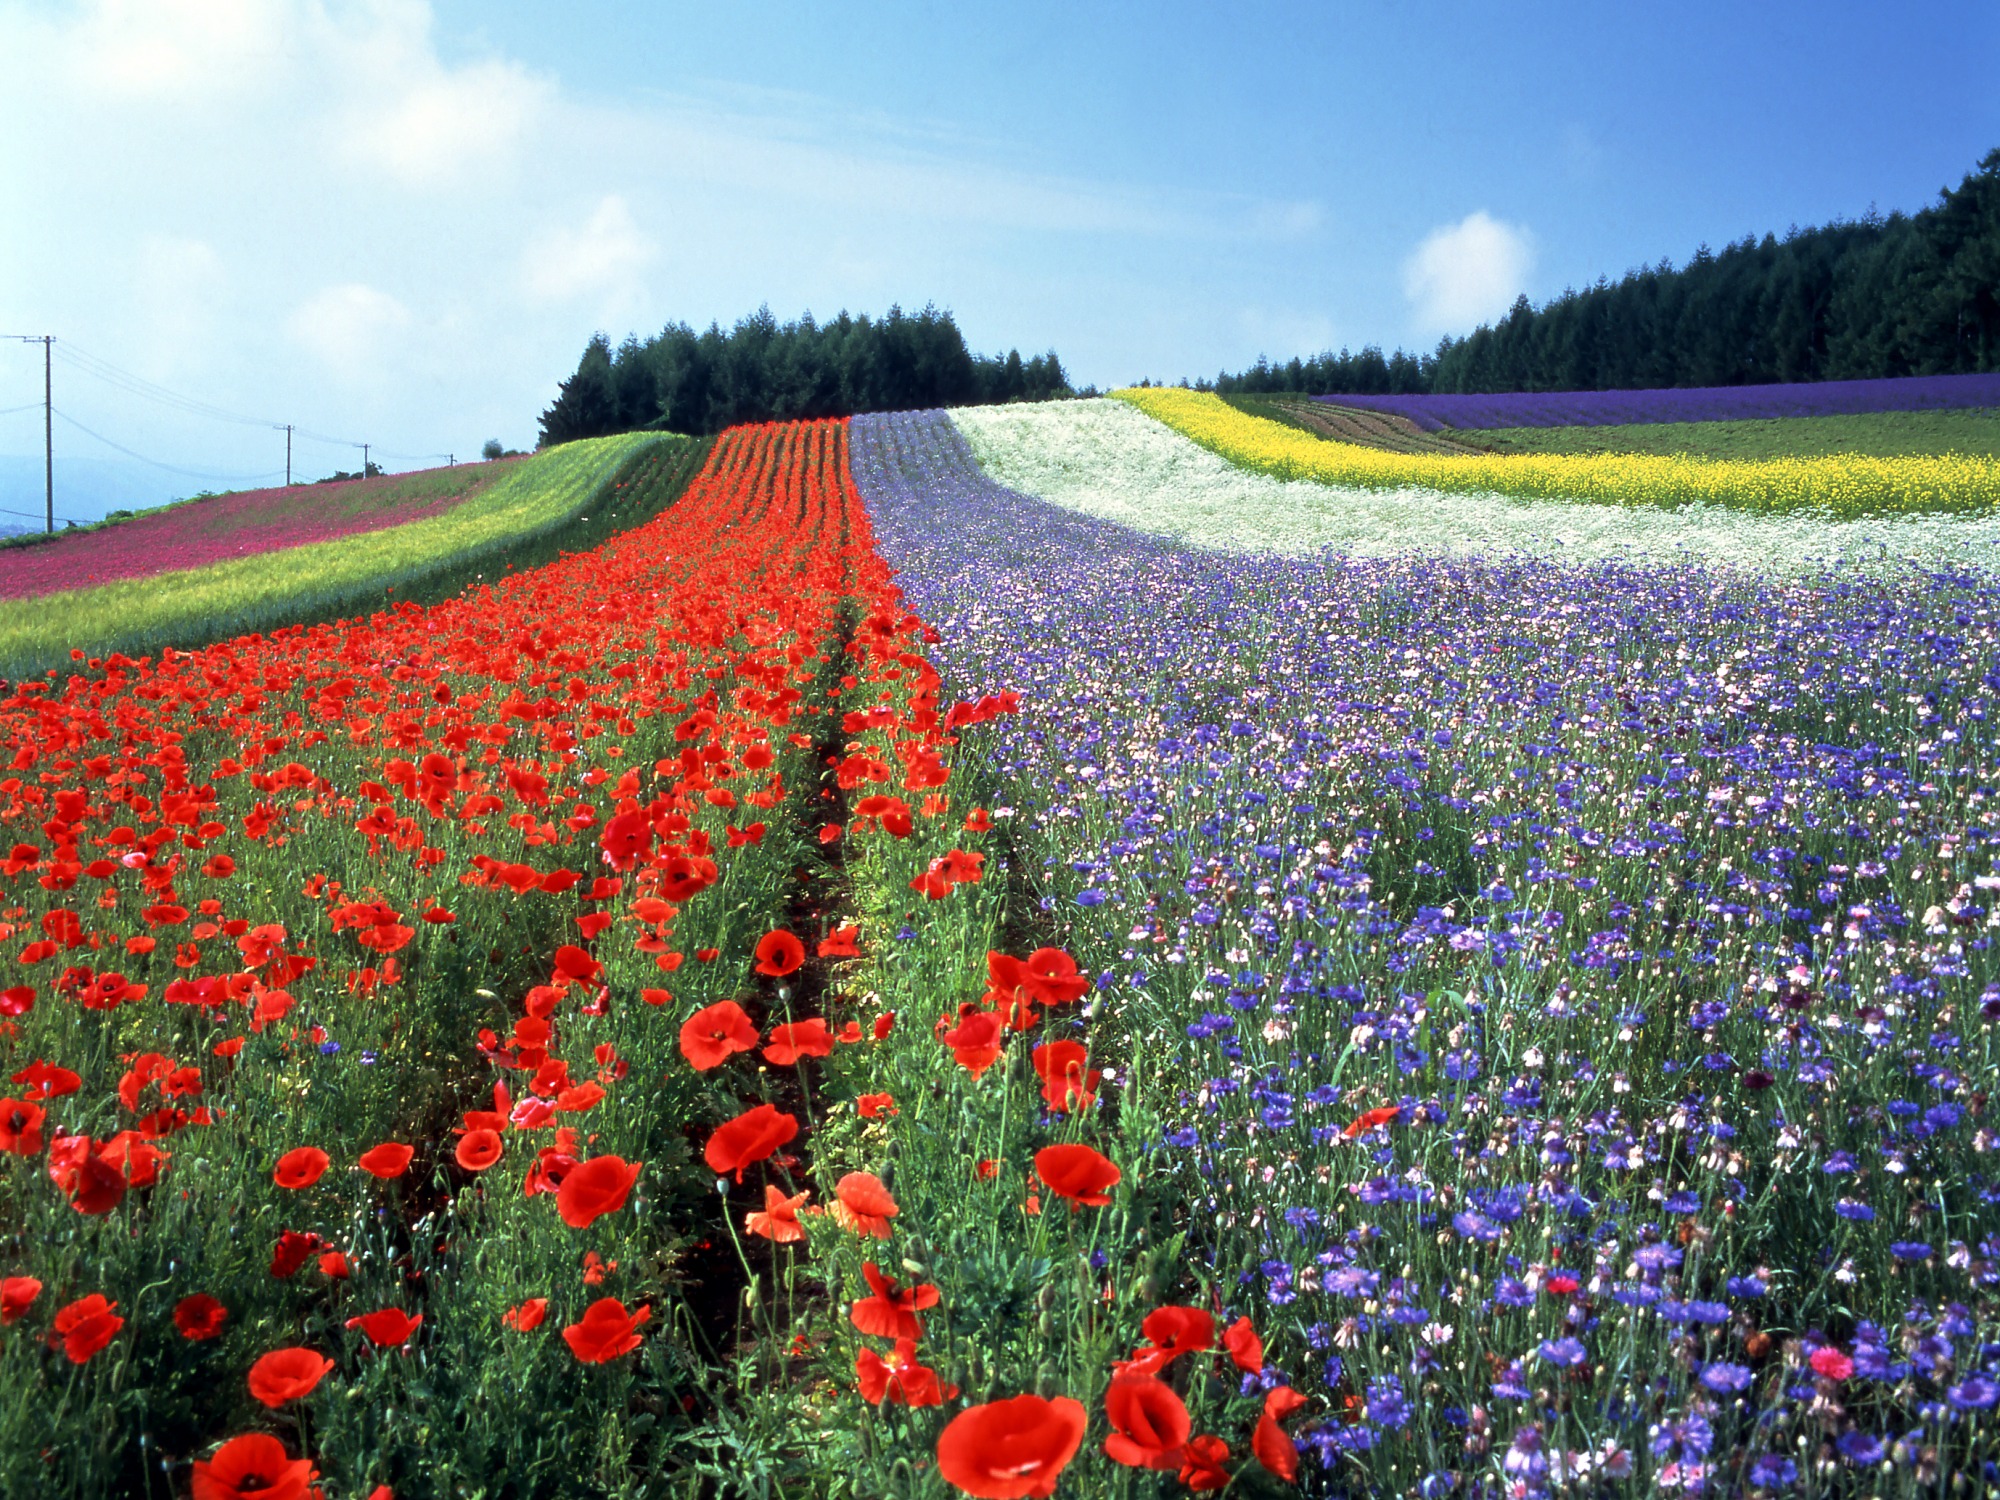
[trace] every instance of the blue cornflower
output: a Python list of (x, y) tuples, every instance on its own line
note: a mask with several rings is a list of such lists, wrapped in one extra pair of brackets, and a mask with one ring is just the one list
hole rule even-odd
[(1845, 1432), (1836, 1442), (1835, 1446), (1838, 1452), (1851, 1463), (1860, 1467), (1867, 1467), (1881, 1462), (1887, 1454), (1887, 1445), (1883, 1440), (1858, 1431)]
[(1798, 1471), (1795, 1463), (1787, 1457), (1776, 1454), (1764, 1454), (1754, 1461), (1750, 1468), (1749, 1479), (1753, 1487), (1773, 1489), (1787, 1488), (1796, 1481)]
[(1717, 1394), (1729, 1394), (1740, 1393), (1748, 1388), (1753, 1378), (1753, 1371), (1746, 1366), (1725, 1362), (1717, 1362), (1705, 1366), (1700, 1378), (1703, 1385)]
[(1962, 1382), (1949, 1388), (1946, 1394), (1951, 1405), (1961, 1411), (1986, 1410), (1992, 1408), (2000, 1397), (2000, 1384), (1983, 1375), (1974, 1374)]
[(1587, 1357), (1587, 1352), (1582, 1342), (1573, 1337), (1566, 1336), (1558, 1339), (1542, 1342), (1537, 1352), (1544, 1362), (1563, 1368), (1574, 1368), (1582, 1364)]
[(1871, 1222), (1875, 1217), (1875, 1211), (1869, 1206), (1855, 1200), (1842, 1198), (1835, 1205), (1835, 1211), (1838, 1216), (1855, 1222)]
[(1898, 1260), (1914, 1262), (1919, 1262), (1929, 1259), (1933, 1252), (1932, 1248), (1927, 1242), (1897, 1241), (1891, 1244), (1892, 1255)]
[(1731, 1276), (1727, 1282), (1727, 1290), (1730, 1296), (1752, 1299), (1766, 1295), (1769, 1286), (1758, 1276)]

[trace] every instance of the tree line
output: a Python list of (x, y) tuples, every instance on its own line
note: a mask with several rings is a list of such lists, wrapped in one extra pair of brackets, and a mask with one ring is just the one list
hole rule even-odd
[(880, 319), (846, 314), (819, 324), (809, 314), (781, 325), (765, 306), (725, 331), (716, 323), (699, 333), (682, 321), (643, 341), (632, 335), (614, 349), (602, 332), (589, 340), (575, 372), (561, 383), (556, 399), (541, 416), (541, 446), (615, 433), (648, 429), (700, 435), (745, 422), (834, 417), (866, 412), (1055, 399), (1074, 395), (1055, 351), (1023, 359), (1017, 350), (991, 357), (971, 353), (950, 313), (928, 306), (912, 315), (894, 306)]
[(1211, 388), (1226, 393), (1420, 393), (1692, 387), (2000, 371), (2000, 149), (1934, 204), (1910, 215), (1897, 213), (1742, 239), (1715, 253), (1704, 246), (1681, 268), (1664, 261), (1533, 306), (1522, 296), (1505, 317), (1462, 338), (1445, 338), (1431, 354), (1339, 351), (1218, 376)]

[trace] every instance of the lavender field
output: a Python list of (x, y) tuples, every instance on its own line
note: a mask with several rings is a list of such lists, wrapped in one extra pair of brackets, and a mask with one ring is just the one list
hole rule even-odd
[(2000, 407), (2000, 373), (1676, 389), (1524, 392), (1488, 394), (1337, 395), (1318, 398), (1333, 404), (1392, 413), (1409, 418), (1424, 430), (1613, 425), (1826, 416), (1877, 412)]
[(1018, 690), (1025, 710), (988, 742), (995, 825), (1046, 929), (1094, 977), (1094, 999), (1072, 1029), (1105, 1079), (1096, 1110), (1153, 1209), (1183, 1228), (1172, 1248), (1124, 1220), (1094, 1236), (1090, 1265), (1258, 1326), (1265, 1356), (1245, 1395), (1289, 1385), (1309, 1400), (1294, 1428), (1308, 1494), (1960, 1494), (2000, 1483), (2000, 1193), (1989, 1104), (2000, 980), (1993, 958), (2000, 596), (1986, 578), (1945, 570), (1892, 583), (1822, 572), (1778, 581), (1716, 566), (1424, 556), (1223, 556), (1057, 508), (988, 481), (950, 418), (927, 413), (855, 419), (853, 469), (908, 604), (941, 635), (933, 656), (957, 696)]

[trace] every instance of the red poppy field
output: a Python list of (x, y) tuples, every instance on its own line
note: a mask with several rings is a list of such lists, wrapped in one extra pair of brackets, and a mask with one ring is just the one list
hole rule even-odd
[[(767, 1493), (840, 1491), (865, 1452), (872, 1486), (1046, 1495), (1083, 1440), (1085, 1409), (1062, 1391), (1103, 1385), (1126, 1311), (1075, 1275), (1122, 1176), (1085, 1124), (1100, 1078), (1075, 1040), (1006, 1047), (1089, 987), (1060, 948), (1003, 940), (1007, 906), (986, 867), (990, 820), (952, 777), (959, 740), (1019, 706), (1010, 694), (951, 704), (880, 558), (848, 469), (843, 422), (732, 430), (678, 504), (597, 549), (445, 601), (135, 660), (114, 655), (20, 687), (0, 705), (12, 753), (4, 782), (11, 984), (1, 994), (0, 1190), (8, 1211), (0, 1362), (0, 1493), (368, 1496), (713, 1493), (754, 1472)], [(1220, 1336), (1206, 1311), (1153, 1308), (1109, 1398), (1119, 1462), (1203, 1474), (1181, 1398), (1157, 1377), (1181, 1355), (1258, 1363), (1247, 1319)], [(1274, 1473), (1287, 1470), (1282, 1400), (1240, 1419)], [(1083, 1338), (1050, 1337), (1056, 1304), (1089, 1309)], [(896, 1160), (909, 1129), (955, 1149)], [(989, 1244), (960, 1243), (969, 1204)]]

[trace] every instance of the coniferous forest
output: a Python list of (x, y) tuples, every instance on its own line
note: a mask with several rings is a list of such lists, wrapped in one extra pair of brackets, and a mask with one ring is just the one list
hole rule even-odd
[(708, 435), (743, 422), (823, 418), (878, 411), (1043, 400), (1073, 394), (1055, 351), (1025, 359), (1016, 350), (995, 358), (971, 353), (950, 313), (928, 306), (912, 315), (893, 307), (880, 319), (842, 314), (821, 324), (808, 315), (782, 324), (764, 307), (724, 331), (715, 323), (699, 334), (685, 322), (670, 324), (650, 340), (631, 336), (614, 349), (601, 332), (590, 340), (577, 367), (541, 418), (541, 447), (577, 439), (645, 429)]
[(1244, 372), (1218, 376), (1212, 388), (1225, 393), (1410, 393), (1663, 388), (1990, 372), (2000, 369), (2000, 150), (1994, 150), (1960, 184), (1926, 209), (1741, 239), (1718, 252), (1702, 247), (1679, 269), (1664, 261), (1533, 306), (1522, 296), (1504, 318), (1421, 356), (1371, 347), (1274, 364), (1263, 360)]

